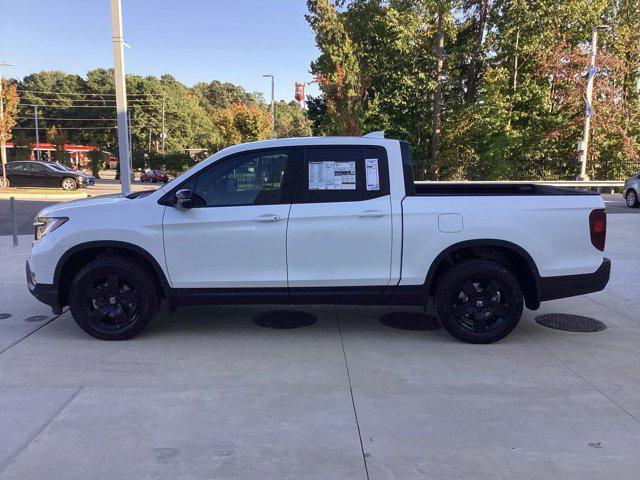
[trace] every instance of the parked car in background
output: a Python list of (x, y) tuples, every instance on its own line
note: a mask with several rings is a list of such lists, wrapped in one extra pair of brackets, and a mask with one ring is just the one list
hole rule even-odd
[(637, 208), (640, 204), (640, 171), (637, 174), (627, 179), (624, 186), (623, 190), (623, 194), (626, 201), (627, 206), (631, 208)]
[(140, 181), (143, 182), (150, 182), (155, 183), (160, 182), (167, 183), (169, 179), (168, 174), (160, 170), (147, 170), (141, 174)]
[(50, 166), (61, 171), (78, 173), (84, 176), (87, 180), (87, 186), (93, 186), (95, 183), (95, 177), (85, 172), (78, 170), (74, 170), (67, 166), (63, 164), (56, 162), (49, 162), (49, 166)]
[(87, 177), (81, 172), (61, 170), (50, 165), (50, 162), (27, 161), (8, 162), (6, 169), (7, 177), (5, 181), (5, 186), (18, 187), (57, 187), (69, 191), (87, 186)]

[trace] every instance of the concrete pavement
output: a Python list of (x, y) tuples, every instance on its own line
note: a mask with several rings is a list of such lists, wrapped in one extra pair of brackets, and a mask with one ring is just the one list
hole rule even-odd
[[(86, 336), (67, 313), (55, 319), (26, 292), (22, 269), (27, 247), (11, 250), (9, 237), (0, 237), (6, 266), (0, 280), (0, 310), (15, 313), (9, 320), (0, 320), (0, 338), (7, 347), (0, 355), (0, 479), (175, 478), (310, 479), (614, 479), (637, 479), (640, 471), (640, 282), (636, 282), (640, 264), (637, 234), (640, 229), (640, 215), (610, 215), (606, 254), (614, 260), (612, 281), (604, 292), (544, 304), (538, 312), (526, 311), (518, 329), (499, 344), (467, 346), (442, 331), (405, 331), (382, 326), (377, 317), (398, 308), (325, 306), (304, 308), (319, 319), (312, 327), (277, 331), (253, 325), (252, 319), (263, 307), (183, 307), (172, 316), (163, 311), (146, 332), (129, 342), (104, 342)], [(595, 333), (573, 333), (551, 330), (534, 323), (535, 315), (554, 312), (583, 314), (607, 322), (608, 329)], [(25, 322), (26, 315), (49, 314), (41, 323)]]

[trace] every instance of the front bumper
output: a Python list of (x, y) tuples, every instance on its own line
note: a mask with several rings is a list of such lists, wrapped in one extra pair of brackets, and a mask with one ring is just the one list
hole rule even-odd
[(27, 284), (30, 292), (36, 299), (45, 304), (50, 306), (54, 314), (60, 314), (62, 311), (59, 300), (58, 289), (56, 285), (52, 284), (39, 284), (34, 282), (32, 273), (29, 266), (28, 260), (26, 263), (26, 270)]
[(606, 286), (610, 278), (611, 262), (608, 258), (604, 258), (602, 264), (594, 273), (587, 274), (547, 277), (540, 277), (538, 283), (539, 297), (540, 301), (545, 301), (575, 296), (591, 293), (603, 290)]

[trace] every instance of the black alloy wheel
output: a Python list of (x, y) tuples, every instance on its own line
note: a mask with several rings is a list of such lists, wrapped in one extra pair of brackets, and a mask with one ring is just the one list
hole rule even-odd
[(96, 328), (108, 331), (120, 329), (128, 326), (135, 322), (139, 311), (140, 293), (125, 278), (114, 273), (107, 276), (102, 276), (83, 289), (84, 303), (89, 322)]
[(130, 258), (115, 256), (95, 259), (80, 269), (73, 280), (69, 295), (69, 306), (76, 323), (87, 333), (97, 338), (108, 340), (123, 340), (135, 336), (145, 328), (158, 310), (160, 302), (159, 285), (153, 273), (143, 265)]
[(444, 328), (457, 338), (470, 343), (490, 343), (501, 339), (513, 330), (519, 321), (523, 310), (523, 296), (517, 280), (513, 274), (503, 266), (489, 260), (469, 260), (456, 265), (446, 272), (440, 282), (436, 296), (436, 303), (439, 318)]
[(452, 314), (460, 326), (473, 332), (485, 332), (498, 328), (509, 314), (509, 306), (505, 301), (504, 288), (496, 281), (489, 278), (471, 278), (459, 287), (458, 293), (452, 300), (451, 310)]

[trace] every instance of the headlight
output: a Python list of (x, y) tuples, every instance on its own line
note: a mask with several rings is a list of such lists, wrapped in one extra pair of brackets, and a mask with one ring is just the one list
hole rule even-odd
[(41, 238), (45, 235), (55, 230), (61, 226), (69, 220), (69, 217), (38, 217), (34, 223), (35, 231), (35, 240), (39, 240)]

